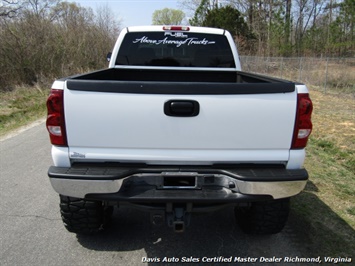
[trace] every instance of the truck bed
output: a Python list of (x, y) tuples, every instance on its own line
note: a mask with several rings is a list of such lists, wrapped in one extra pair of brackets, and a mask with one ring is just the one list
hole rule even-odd
[(156, 164), (197, 164), (201, 165), (219, 163), (277, 163), (284, 164), (288, 162), (296, 112), (297, 94), (294, 83), (243, 72), (230, 71), (182, 70), (171, 70), (114, 68), (68, 78), (64, 93), (65, 115), (70, 157), (72, 161), (126, 162)]
[(280, 93), (293, 92), (295, 89), (295, 84), (289, 81), (254, 74), (240, 71), (192, 70), (168, 70), (117, 68), (112, 68), (93, 72), (67, 78), (67, 86), (69, 90), (93, 91), (108, 92), (135, 93), (164, 94), (249, 94), (272, 93)]

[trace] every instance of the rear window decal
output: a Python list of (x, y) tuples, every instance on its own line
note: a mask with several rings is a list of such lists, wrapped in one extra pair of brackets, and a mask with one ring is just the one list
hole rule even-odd
[(118, 54), (116, 58), (116, 65), (152, 66), (190, 67), (209, 67), (232, 68), (236, 67), (231, 47), (225, 35), (190, 32), (169, 32), (128, 32), (123, 40)]
[(138, 38), (132, 41), (135, 45), (136, 43), (147, 44), (151, 44), (158, 45), (165, 44), (176, 45), (176, 47), (180, 47), (182, 45), (188, 45), (186, 46), (195, 45), (203, 45), (201, 46), (211, 45), (215, 44), (215, 41), (210, 41), (206, 38), (200, 39), (196, 37), (192, 37), (182, 40), (173, 40), (166, 37), (163, 39), (158, 40), (156, 39), (150, 39), (146, 36), (141, 37), (143, 38)]

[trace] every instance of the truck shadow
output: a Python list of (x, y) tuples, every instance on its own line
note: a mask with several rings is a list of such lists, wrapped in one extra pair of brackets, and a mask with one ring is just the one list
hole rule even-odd
[(155, 266), (154, 262), (145, 261), (144, 257), (152, 259), (160, 259), (160, 265), (164, 264), (163, 259), (181, 259), (185, 256), (187, 259), (198, 258), (200, 263), (204, 257), (208, 258), (221, 257), (227, 258), (244, 257), (294, 257), (307, 257), (351, 255), (350, 250), (344, 250), (344, 254), (334, 254), (334, 250), (329, 250), (329, 241), (341, 241), (338, 236), (319, 223), (317, 229), (302, 213), (302, 208), (298, 205), (312, 202), (312, 209), (323, 212), (325, 219), (331, 219), (331, 224), (347, 233), (349, 238), (355, 238), (355, 232), (345, 221), (338, 216), (326, 205), (311, 192), (318, 189), (310, 181), (304, 192), (293, 199), (289, 220), (288, 224), (281, 233), (269, 236), (252, 236), (244, 234), (236, 224), (232, 206), (214, 213), (194, 214), (191, 219), (191, 224), (184, 233), (174, 233), (172, 229), (165, 225), (157, 226), (151, 224), (149, 213), (127, 208), (123, 208), (115, 211), (110, 228), (101, 234), (94, 236), (77, 236), (79, 243), (85, 248), (97, 251), (110, 251), (115, 252), (144, 250), (143, 255), (136, 258), (137, 265), (144, 263)]

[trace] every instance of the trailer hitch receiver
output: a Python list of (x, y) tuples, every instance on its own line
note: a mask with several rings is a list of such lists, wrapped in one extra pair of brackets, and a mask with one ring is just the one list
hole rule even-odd
[(173, 228), (173, 229), (176, 233), (180, 233), (184, 232), (186, 227), (190, 225), (191, 208), (190, 204), (187, 204), (187, 206), (173, 206), (173, 204), (169, 203), (167, 205), (167, 222), (168, 226)]

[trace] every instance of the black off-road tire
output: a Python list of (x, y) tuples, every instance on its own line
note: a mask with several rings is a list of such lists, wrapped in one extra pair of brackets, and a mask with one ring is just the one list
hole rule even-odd
[(113, 206), (104, 206), (101, 201), (93, 201), (77, 198), (60, 195), (60, 209), (61, 215), (64, 225), (68, 231), (73, 233), (86, 235), (90, 235), (95, 234), (103, 230), (109, 222), (113, 212)]
[(287, 222), (289, 212), (289, 208), (290, 198), (285, 198), (276, 200), (263, 202), (257, 202), (251, 203), (250, 207), (235, 207), (235, 213), (237, 222), (244, 233), (250, 234), (259, 235), (275, 234), (280, 232), (284, 227)]

